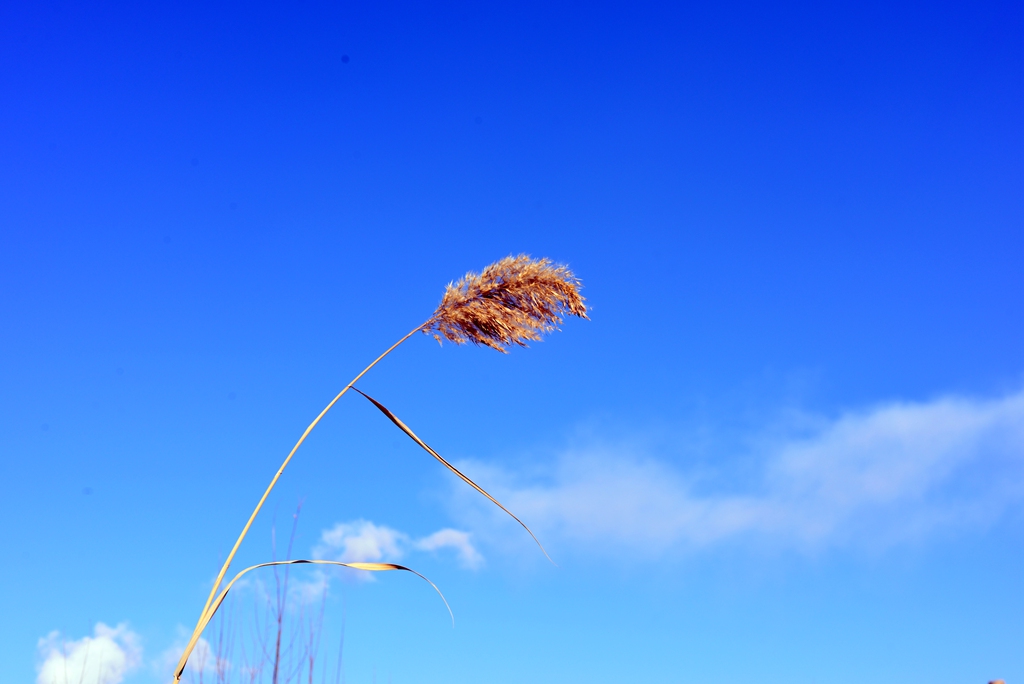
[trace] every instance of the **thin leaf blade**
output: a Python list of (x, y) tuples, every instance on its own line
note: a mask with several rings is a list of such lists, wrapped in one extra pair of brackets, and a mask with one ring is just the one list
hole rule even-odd
[(174, 684), (179, 683), (188, 659), (198, 642), (201, 635), (225, 600), (228, 593), (235, 583), (243, 576), (249, 572), (257, 569), (274, 566), (308, 564), (338, 566), (373, 572), (378, 571), (405, 571), (417, 576), (431, 585), (441, 598), (449, 612), (454, 628), (454, 615), (445, 597), (436, 584), (420, 573), (408, 567), (399, 564), (367, 562), (346, 562), (315, 559), (295, 559), (290, 560), (267, 562), (251, 566), (242, 570), (229, 582), (223, 588), (209, 607), (202, 617), (200, 622), (189, 641), (177, 665), (174, 676)]
[(445, 459), (421, 439), (402, 421), (393, 413), (379, 402), (356, 387), (349, 386), (369, 401), (400, 429), (416, 443), (452, 472), (469, 485), (500, 508), (517, 522), (527, 531), (550, 562), (556, 565), (532, 530), (521, 520), (480, 486)]

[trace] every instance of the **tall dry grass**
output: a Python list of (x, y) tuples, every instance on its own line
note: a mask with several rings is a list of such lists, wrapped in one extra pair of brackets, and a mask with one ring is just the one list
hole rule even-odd
[(272, 490), (295, 454), (313, 429), (349, 389), (354, 389), (370, 401), (410, 438), (456, 475), (511, 516), (525, 528), (540, 546), (538, 539), (521, 520), (478, 485), (443, 458), (382, 404), (355, 388), (355, 384), (378, 363), (403, 343), (419, 332), (432, 334), (439, 342), (443, 339), (459, 344), (470, 343), (486, 346), (506, 354), (511, 346), (525, 346), (557, 328), (567, 314), (586, 319), (587, 307), (579, 291), (582, 284), (567, 266), (523, 255), (505, 257), (477, 273), (469, 273), (457, 282), (448, 284), (440, 303), (431, 316), (388, 348), (349, 382), (306, 428), (277, 471), (247, 521), (218, 573), (189, 641), (175, 669), (173, 682), (177, 684), (200, 637), (237, 581), (246, 574), (259, 568), (306, 564), (336, 565), (377, 572), (397, 570), (413, 573), (428, 582), (427, 578), (404, 566), (386, 563), (346, 563), (322, 560), (295, 560), (273, 561), (252, 566), (243, 570), (222, 587), (224, 579), (237, 552)]

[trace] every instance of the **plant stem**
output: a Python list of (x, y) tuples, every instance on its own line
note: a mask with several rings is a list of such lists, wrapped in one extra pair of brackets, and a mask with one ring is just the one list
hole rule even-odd
[(186, 663), (199, 634), (205, 626), (207, 614), (234, 557), (266, 500), (292, 458), (310, 433), (327, 413), (348, 390), (379, 362), (400, 345), (428, 324), (424, 323), (412, 330), (390, 347), (365, 368), (349, 383), (341, 391), (320, 413), (305, 430), (277, 471), (244, 527), (218, 574), (190, 640), (190, 644), (182, 655), (175, 670), (174, 683), (179, 682)]

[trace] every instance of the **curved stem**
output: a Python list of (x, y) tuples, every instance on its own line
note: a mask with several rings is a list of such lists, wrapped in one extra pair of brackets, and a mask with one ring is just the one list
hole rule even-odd
[(369, 562), (353, 562), (349, 563), (337, 561), (297, 559), (297, 560), (274, 561), (251, 566), (239, 572), (224, 588), (212, 603), (208, 610), (203, 616), (197, 628), (186, 647), (184, 655), (175, 672), (174, 679), (175, 683), (179, 682), (185, 666), (185, 662), (199, 640), (201, 634), (223, 602), (233, 585), (244, 575), (253, 570), (284, 565), (309, 564), (339, 566), (368, 571), (392, 571), (396, 570), (409, 572), (419, 577), (431, 585), (441, 598), (449, 612), (454, 626), (454, 616), (448, 603), (441, 591), (431, 580), (413, 569), (398, 564)]
[[(424, 328), (428, 323), (424, 323), (412, 330), (390, 347), (365, 368), (349, 383), (338, 394), (320, 413), (305, 430), (275, 474), (245, 525), (218, 574), (193, 633), (191, 643), (195, 641), (208, 621), (207, 615), (233, 559), (259, 512), (290, 461), (310, 433), (333, 406), (351, 387), (379, 362), (410, 337)], [(177, 673), (182, 671), (191, 649), (187, 649), (178, 663)]]

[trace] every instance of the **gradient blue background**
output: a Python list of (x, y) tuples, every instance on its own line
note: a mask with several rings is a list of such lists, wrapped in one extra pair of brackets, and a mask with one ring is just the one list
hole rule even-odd
[[(944, 394), (993, 398), (1020, 391), (1024, 366), (1024, 9), (1020, 2), (451, 4), (337, 3), (38, 3), (4, 4), (0, 19), (0, 514), (4, 527), (0, 653), (5, 682), (34, 682), (36, 641), (55, 628), (77, 640), (99, 622), (129, 621), (154, 656), (194, 621), (213, 573), (266, 482), (305, 425), (362, 365), (432, 312), (447, 282), (507, 254), (524, 252), (569, 263), (583, 280), (593, 318), (509, 356), (412, 339), (362, 384), (444, 453), (527, 471), (573, 440), (654, 440), (656, 458), (684, 469), (695, 461), (744, 473), (741, 443), (791, 409), (829, 417), (887, 401), (923, 402)], [(437, 599), (409, 578), (346, 587), (347, 681), (452, 681), (863, 682), (1024, 680), (1024, 516), (1019, 504), (987, 526), (937, 533), (875, 551), (833, 544), (808, 552), (741, 539), (697, 549), (681, 544), (647, 555), (552, 538), (556, 569), (527, 546), (481, 547), (488, 565), (470, 573), (442, 555), (408, 558), (446, 591), (459, 623), (453, 632)], [(446, 475), (364, 403), (347, 396), (301, 450), (243, 549), (239, 562), (267, 559), (270, 529), (305, 498), (298, 545), (306, 554), (323, 527), (360, 517), (421, 535), (453, 523)], [(163, 682), (170, 678), (144, 666), (128, 682)], [(329, 634), (337, 631), (341, 589), (330, 600)], [(671, 436), (701, 434), (697, 449)]]

